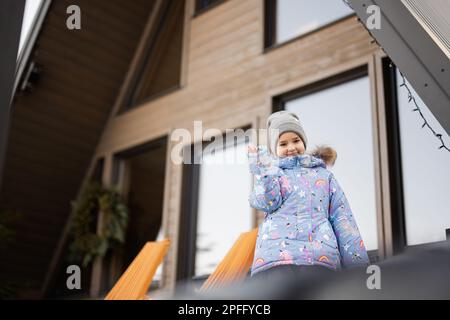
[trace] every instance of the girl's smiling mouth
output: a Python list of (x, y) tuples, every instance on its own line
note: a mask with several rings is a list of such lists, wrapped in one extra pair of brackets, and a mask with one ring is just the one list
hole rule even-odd
[(298, 152), (294, 152), (290, 153), (285, 154), (289, 157), (290, 156), (294, 156), (298, 155)]

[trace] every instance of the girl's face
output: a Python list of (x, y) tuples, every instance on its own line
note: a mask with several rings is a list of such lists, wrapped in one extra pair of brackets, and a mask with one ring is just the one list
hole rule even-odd
[(277, 156), (279, 157), (294, 156), (302, 154), (305, 152), (305, 148), (304, 144), (302, 140), (296, 133), (292, 132), (286, 132), (279, 136), (277, 147)]

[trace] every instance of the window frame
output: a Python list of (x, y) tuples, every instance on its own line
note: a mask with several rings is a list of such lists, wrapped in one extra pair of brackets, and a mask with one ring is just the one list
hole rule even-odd
[[(112, 158), (112, 165), (110, 174), (112, 186), (118, 190), (121, 196), (128, 196), (128, 186), (129, 178), (125, 163), (129, 159), (160, 148), (164, 148), (167, 155), (168, 142), (171, 138), (167, 135), (163, 135), (138, 145), (126, 148), (113, 153)], [(122, 272), (121, 268), (124, 267), (121, 265), (123, 257), (122, 256), (119, 262), (117, 259), (117, 251), (114, 251), (111, 256), (103, 258), (104, 264), (102, 272), (103, 293), (107, 293), (111, 289), (111, 285), (118, 281)], [(164, 279), (161, 280), (153, 280), (150, 285), (153, 288), (162, 288)], [(164, 219), (164, 210), (162, 213), (161, 227), (165, 232), (163, 223)], [(162, 273), (164, 278), (164, 269), (167, 267), (163, 262), (162, 265), (163, 270)], [(165, 161), (165, 170), (167, 166), (167, 158)], [(166, 179), (164, 179), (164, 186), (166, 183)], [(163, 205), (164, 208), (164, 199), (162, 199)]]
[(264, 39), (263, 38), (264, 48), (263, 53), (265, 53), (280, 47), (284, 46), (308, 36), (321, 31), (332, 26), (352, 17), (356, 17), (356, 13), (351, 13), (343, 17), (336, 19), (325, 24), (317, 28), (304, 33), (298, 35), (285, 41), (277, 43), (276, 35), (277, 25), (277, 0), (264, 0)]
[(195, 18), (200, 15), (208, 11), (213, 9), (227, 1), (228, 0), (216, 0), (213, 2), (207, 5), (202, 7), (200, 4), (200, 1), (202, 0), (195, 0), (194, 11), (192, 18)]
[(406, 233), (405, 224), (404, 205), (403, 186), (400, 131), (398, 108), (398, 103), (396, 77), (396, 69), (390, 67), (392, 62), (388, 57), (382, 58), (383, 81), (385, 100), (386, 128), (388, 155), (389, 177), (389, 181), (391, 216), (392, 246), (394, 255), (402, 252), (406, 246)]
[(200, 165), (194, 163), (195, 156), (194, 151), (199, 142), (192, 144), (184, 147), (184, 152), (188, 151), (190, 148), (191, 164), (182, 163), (182, 180), (181, 187), (182, 193), (181, 200), (180, 213), (179, 230), (178, 235), (177, 262), (176, 281), (183, 281), (191, 279), (195, 272), (195, 251), (197, 228), (199, 187)]
[(368, 66), (364, 64), (337, 74), (330, 76), (312, 83), (286, 92), (272, 97), (272, 112), (280, 111), (285, 110), (285, 105), (288, 101), (300, 98), (304, 96), (324, 90), (365, 76), (368, 76)]
[[(214, 136), (212, 141), (208, 141), (196, 142), (184, 147), (187, 152), (190, 148), (191, 164), (182, 164), (181, 200), (179, 230), (178, 232), (179, 238), (177, 246), (177, 262), (176, 281), (183, 281), (187, 280), (195, 282), (205, 280), (209, 275), (195, 276), (196, 247), (197, 243), (198, 209), (200, 190), (199, 186), (200, 178), (201, 164), (194, 164), (195, 155), (194, 150), (199, 150), (199, 144), (202, 144), (202, 151), (211, 143), (213, 143), (218, 136)], [(245, 131), (252, 128), (252, 124), (237, 128)], [(224, 142), (226, 141), (226, 132), (221, 135)]]

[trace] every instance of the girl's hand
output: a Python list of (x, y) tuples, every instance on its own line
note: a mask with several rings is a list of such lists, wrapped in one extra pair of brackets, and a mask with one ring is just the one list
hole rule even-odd
[(256, 147), (252, 145), (248, 145), (248, 156), (251, 174), (260, 175), (264, 173), (268, 173), (272, 167), (272, 157), (268, 152), (266, 146), (260, 146)]
[(258, 150), (257, 147), (254, 146), (250, 144), (248, 146), (248, 153), (251, 154), (257, 153)]
[(256, 147), (252, 145), (248, 145), (248, 151), (247, 149), (248, 155), (248, 159), (250, 168), (250, 172), (253, 174), (259, 174), (258, 159), (257, 151), (257, 147)]
[(248, 147), (248, 155), (251, 156), (258, 156), (259, 159), (259, 157), (270, 156), (269, 154), (266, 146), (256, 146), (249, 144)]

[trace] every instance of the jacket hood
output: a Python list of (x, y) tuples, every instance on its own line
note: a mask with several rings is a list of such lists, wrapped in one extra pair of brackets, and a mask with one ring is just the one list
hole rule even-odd
[(295, 156), (287, 157), (280, 158), (276, 157), (269, 153), (266, 146), (258, 146), (259, 157), (262, 163), (271, 163), (278, 167), (282, 169), (293, 168), (299, 166), (308, 168), (321, 167), (325, 168), (328, 166), (333, 166), (337, 158), (337, 154), (335, 150), (331, 147), (323, 146), (316, 147), (316, 149), (309, 154), (304, 154)]
[(337, 158), (337, 153), (333, 148), (326, 146), (317, 146), (315, 150), (311, 152), (311, 156), (312, 155), (323, 160), (327, 166), (333, 166)]
[(333, 148), (325, 146), (319, 146), (310, 154), (304, 154), (295, 156), (280, 158), (276, 159), (278, 166), (283, 169), (292, 168), (298, 166), (310, 168), (318, 167), (322, 167), (333, 166), (335, 162), (337, 157), (337, 153)]
[(277, 162), (277, 166), (281, 168), (282, 169), (291, 169), (295, 167), (303, 167), (308, 168), (321, 167), (326, 168), (326, 166), (323, 160), (319, 158), (309, 154), (303, 154), (301, 155), (287, 157), (279, 158), (278, 157), (275, 161)]

